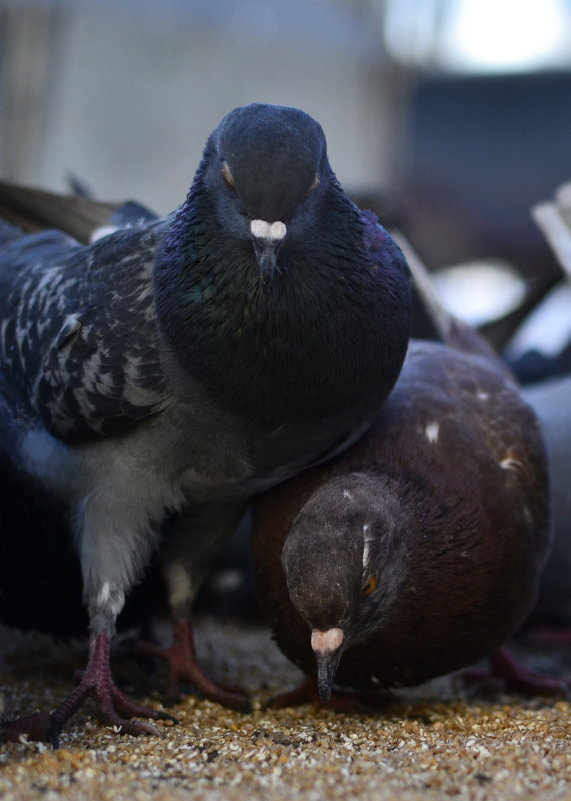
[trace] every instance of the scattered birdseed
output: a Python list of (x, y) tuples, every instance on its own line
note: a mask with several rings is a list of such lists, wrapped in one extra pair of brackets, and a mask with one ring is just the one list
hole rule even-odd
[[(295, 684), (301, 675), (278, 651), (266, 629), (204, 619), (197, 622), (197, 646), (204, 665), (222, 679), (241, 682), (253, 691), (254, 711), (246, 716), (188, 694), (170, 710), (181, 723), (159, 722), (162, 738), (119, 736), (92, 717), (94, 707), (87, 705), (74, 716), (62, 734), (59, 751), (39, 742), (0, 745), (0, 800), (9, 801), (149, 801), (279, 801), (329, 801), (373, 798), (377, 801), (433, 801), (453, 798), (459, 801), (571, 800), (570, 701), (524, 697), (514, 695), (476, 696), (448, 677), (397, 695), (397, 702), (382, 714), (368, 715), (339, 713), (311, 706), (264, 712), (260, 703), (274, 692)], [(86, 643), (64, 644), (42, 637), (5, 632), (0, 637), (0, 693), (4, 698), (6, 717), (54, 708), (70, 689), (69, 665), (86, 657)], [(145, 703), (160, 707), (160, 675), (149, 674), (133, 658), (114, 659), (114, 673), (120, 686), (130, 690)], [(556, 655), (570, 667), (571, 654)]]

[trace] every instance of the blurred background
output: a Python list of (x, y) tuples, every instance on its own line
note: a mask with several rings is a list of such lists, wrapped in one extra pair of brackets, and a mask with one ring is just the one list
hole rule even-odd
[[(555, 546), (552, 572), (546, 571), (546, 607), (571, 618), (569, 590), (571, 490), (571, 285), (530, 215), (530, 206), (552, 197), (561, 184), (571, 179), (571, 0), (23, 0), (0, 0), (0, 178), (60, 191), (72, 191), (75, 182), (101, 200), (137, 199), (162, 215), (182, 203), (210, 131), (233, 107), (256, 100), (298, 106), (311, 114), (324, 126), (332, 165), (344, 187), (359, 205), (372, 208), (387, 227), (400, 227), (433, 272), (450, 309), (479, 327), (516, 369), (522, 383), (563, 374), (554, 400), (541, 398), (537, 409), (547, 435), (554, 485)], [(235, 568), (245, 550), (241, 539), (218, 578), (231, 584), (225, 599), (229, 609), (237, 610), (241, 579)], [(423, 335), (426, 322), (418, 312), (413, 333)], [(211, 603), (222, 602), (215, 572)]]
[[(528, 310), (561, 280), (561, 271), (530, 216), (530, 205), (552, 196), (556, 187), (571, 176), (571, 0), (96, 0), (0, 0), (0, 177), (56, 190), (69, 190), (72, 177), (101, 200), (137, 199), (162, 214), (179, 205), (187, 192), (208, 133), (231, 108), (250, 101), (263, 101), (299, 106), (318, 119), (326, 131), (332, 165), (346, 190), (361, 205), (372, 207), (386, 225), (401, 226), (432, 269), (476, 261), (476, 272), (446, 270), (442, 285), (456, 311), (486, 329), (496, 345), (506, 346), (522, 314), (501, 325), (494, 322), (515, 309)], [(571, 329), (571, 295), (566, 300)]]

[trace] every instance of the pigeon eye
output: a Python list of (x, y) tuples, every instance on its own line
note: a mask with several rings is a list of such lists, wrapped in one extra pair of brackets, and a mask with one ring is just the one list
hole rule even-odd
[(371, 594), (375, 588), (377, 583), (377, 579), (375, 575), (372, 575), (368, 580), (361, 590), (361, 596), (367, 596)]
[(235, 190), (235, 184), (233, 176), (231, 171), (226, 161), (223, 161), (221, 171), (222, 178), (228, 187)]

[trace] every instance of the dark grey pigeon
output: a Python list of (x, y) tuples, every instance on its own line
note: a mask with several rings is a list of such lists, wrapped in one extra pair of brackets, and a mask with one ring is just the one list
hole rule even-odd
[(21, 733), (55, 742), (62, 726), (88, 695), (94, 697), (101, 720), (128, 733), (156, 732), (155, 726), (131, 718), (165, 715), (133, 704), (114, 685), (109, 668), (109, 642), (125, 600), (157, 550), (167, 584), (176, 635), (169, 656), (169, 688), (188, 680), (206, 696), (241, 709), (247, 702), (246, 694), (214, 683), (194, 659), (190, 621), (191, 605), (212, 560), (241, 517), (248, 498), (309, 466), (326, 460), (354, 442), (369, 425), (397, 379), (407, 348), (410, 310), (409, 274), (402, 252), (370, 212), (360, 212), (343, 191), (330, 167), (323, 130), (311, 117), (298, 109), (256, 104), (232, 110), (211, 134), (185, 203), (164, 219), (137, 222), (85, 246), (60, 229), (22, 235), (5, 228), (0, 256), (0, 389), (10, 414), (3, 433), (16, 466), (66, 506), (81, 565), (91, 633), (89, 661), (79, 686), (52, 715), (40, 714), (3, 724), (3, 737), (17, 737)]

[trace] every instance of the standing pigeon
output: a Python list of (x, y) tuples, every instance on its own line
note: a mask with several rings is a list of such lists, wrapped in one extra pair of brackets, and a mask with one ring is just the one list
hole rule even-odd
[[(526, 685), (535, 682), (499, 648), (519, 627), (534, 605), (541, 571), (549, 546), (548, 482), (544, 449), (535, 415), (522, 399), (514, 380), (477, 334), (438, 309), (435, 320), (445, 343), (412, 341), (398, 383), (367, 434), (349, 450), (324, 466), (316, 467), (270, 491), (257, 505), (254, 527), (255, 576), (259, 598), (281, 650), (315, 681), (322, 701), (329, 700), (333, 684), (364, 689), (412, 685), (466, 666), (493, 653), (493, 666)], [(275, 704), (305, 699), (299, 690), (275, 700)], [(561, 690), (563, 683), (545, 678), (540, 688)], [(419, 268), (405, 251), (416, 279)], [(315, 683), (308, 682), (304, 689), (315, 692)]]
[(95, 699), (100, 719), (129, 733), (156, 732), (155, 726), (130, 718), (165, 715), (133, 704), (113, 684), (109, 664), (109, 643), (125, 599), (158, 548), (176, 633), (169, 657), (171, 686), (181, 679), (190, 681), (206, 696), (242, 709), (246, 695), (214, 683), (196, 664), (189, 621), (192, 602), (215, 554), (241, 517), (248, 498), (310, 465), (324, 461), (353, 443), (370, 424), (398, 377), (408, 343), (410, 304), (409, 272), (401, 251), (371, 213), (359, 211), (342, 190), (330, 166), (323, 131), (317, 122), (298, 109), (254, 103), (231, 111), (210, 135), (186, 202), (168, 217), (120, 229), (86, 247), (59, 230), (45, 230), (25, 237), (6, 227), (0, 255), (0, 326), (1, 394), (9, 414), (4, 433), (17, 467), (67, 505), (83, 575), (83, 590), (90, 620), (90, 654), (80, 684), (51, 716), (40, 714), (3, 724), (4, 738), (26, 731), (30, 737), (55, 741), (61, 727), (89, 694)]

